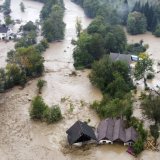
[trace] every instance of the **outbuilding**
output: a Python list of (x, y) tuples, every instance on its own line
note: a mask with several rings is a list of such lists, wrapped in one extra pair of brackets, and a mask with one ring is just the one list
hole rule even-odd
[(77, 143), (82, 143), (87, 142), (91, 140), (93, 140), (97, 141), (97, 139), (94, 132), (93, 128), (91, 126), (87, 125), (87, 123), (79, 121), (77, 121), (77, 122), (73, 124), (74, 125), (70, 127), (66, 132), (68, 135), (68, 141), (70, 145)]

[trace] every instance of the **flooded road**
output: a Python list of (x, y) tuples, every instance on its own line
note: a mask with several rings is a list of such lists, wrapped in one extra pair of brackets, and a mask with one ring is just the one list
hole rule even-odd
[[(0, 94), (0, 154), (1, 160), (111, 160), (115, 160), (119, 159), (124, 160), (133, 160), (133, 157), (126, 153), (126, 147), (115, 145), (96, 146), (96, 145), (86, 146), (82, 148), (69, 148), (66, 138), (66, 130), (77, 120), (87, 121), (90, 120), (90, 125), (96, 127), (100, 121), (97, 115), (89, 106), (95, 100), (100, 100), (102, 97), (100, 91), (92, 86), (88, 78), (89, 70), (77, 71), (77, 76), (70, 74), (74, 71), (72, 54), (74, 46), (71, 45), (71, 40), (76, 37), (75, 24), (77, 16), (80, 18), (85, 29), (91, 21), (90, 19), (86, 18), (83, 11), (80, 7), (68, 0), (64, 0), (66, 10), (65, 11), (64, 21), (66, 24), (66, 34), (65, 39), (61, 42), (51, 43), (49, 49), (44, 53), (45, 65), (45, 72), (43, 78), (47, 83), (43, 90), (42, 95), (46, 103), (50, 106), (56, 104), (58, 104), (62, 110), (63, 118), (60, 122), (50, 125), (40, 122), (34, 122), (30, 120), (29, 111), (31, 100), (37, 93), (37, 86), (36, 88), (37, 79), (32, 81), (28, 82), (25, 88), (16, 87), (9, 91), (3, 94)], [(155, 160), (159, 157), (159, 153), (149, 152), (142, 154), (141, 160), (149, 160), (151, 157)], [(34, 2), (29, 1), (32, 9), (34, 7)], [(16, 13), (11, 13), (16, 16), (19, 11), (15, 10)], [(20, 0), (12, 0), (19, 4)], [(41, 4), (36, 2), (37, 6), (41, 7)], [(34, 15), (39, 15), (38, 9)]]

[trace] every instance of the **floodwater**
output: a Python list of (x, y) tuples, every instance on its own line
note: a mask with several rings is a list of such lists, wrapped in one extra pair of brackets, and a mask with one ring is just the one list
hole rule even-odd
[(15, 43), (11, 41), (9, 42), (0, 41), (0, 68), (5, 68), (6, 64), (7, 52), (13, 49), (14, 49), (14, 45)]
[[(14, 20), (18, 19), (24, 22), (32, 21), (35, 22), (36, 20), (40, 20), (39, 19), (40, 12), (43, 6), (43, 4), (35, 1), (29, 0), (11, 0), (11, 11), (12, 11), (10, 15), (11, 15), (12, 19)], [(23, 2), (25, 7), (25, 12), (21, 12), (20, 5), (21, 2)]]
[[(65, 131), (77, 120), (88, 121), (90, 120), (90, 125), (96, 127), (100, 121), (97, 115), (89, 106), (95, 100), (100, 100), (102, 96), (99, 90), (92, 86), (88, 78), (89, 70), (78, 71), (76, 76), (70, 74), (74, 71), (72, 55), (74, 46), (71, 45), (71, 40), (76, 37), (75, 26), (76, 18), (80, 17), (84, 28), (92, 21), (84, 15), (83, 10), (78, 6), (69, 0), (64, 0), (66, 9), (64, 20), (66, 24), (66, 34), (65, 39), (61, 42), (51, 43), (49, 49), (44, 53), (45, 65), (45, 72), (42, 78), (48, 82), (43, 89), (42, 95), (45, 101), (49, 106), (57, 104), (61, 107), (63, 118), (59, 123), (49, 125), (42, 122), (34, 122), (30, 120), (29, 111), (31, 100), (37, 93), (37, 86), (36, 88), (37, 79), (28, 82), (25, 88), (16, 87), (0, 95), (0, 156), (2, 160), (111, 160), (109, 159), (115, 160), (119, 159), (124, 160), (133, 160), (133, 157), (126, 153), (126, 147), (115, 145), (107, 145), (101, 146), (93, 145), (89, 145), (82, 148), (75, 148), (77, 147), (70, 148), (67, 143)], [(159, 153), (150, 152), (146, 151), (139, 159), (144, 160), (149, 160), (151, 157), (156, 160), (159, 158)], [(36, 2), (37, 6), (41, 7), (41, 4)], [(31, 8), (34, 3), (30, 2)], [(38, 10), (34, 15), (39, 14)]]

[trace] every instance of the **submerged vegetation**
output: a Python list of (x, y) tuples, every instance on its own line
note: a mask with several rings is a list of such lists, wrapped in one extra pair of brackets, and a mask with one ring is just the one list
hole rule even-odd
[(36, 96), (32, 101), (32, 103), (30, 111), (30, 117), (34, 120), (39, 120), (44, 121), (48, 123), (53, 123), (59, 121), (59, 120), (63, 118), (62, 117), (61, 111), (59, 107), (59, 106), (56, 105), (51, 107), (51, 108), (47, 106), (41, 96)]

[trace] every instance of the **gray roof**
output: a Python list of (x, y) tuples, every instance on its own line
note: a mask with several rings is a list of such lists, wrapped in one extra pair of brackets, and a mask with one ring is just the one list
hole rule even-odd
[(109, 57), (110, 57), (111, 60), (115, 62), (116, 61), (123, 61), (127, 63), (129, 65), (130, 64), (132, 60), (131, 59), (131, 55), (127, 54), (114, 53), (110, 53)]
[(120, 140), (124, 142), (125, 142), (125, 136), (124, 121), (121, 119), (119, 119), (115, 121), (114, 129), (113, 134), (113, 141)]
[(97, 130), (98, 136), (98, 140), (106, 139), (111, 140), (112, 140), (113, 136), (114, 122), (114, 120), (110, 118), (108, 119), (106, 119), (100, 122), (100, 123)]
[(96, 140), (97, 140), (97, 139), (93, 130), (92, 127), (88, 126), (85, 122), (77, 121), (74, 125), (69, 128), (66, 132), (68, 134), (68, 138), (69, 144), (73, 145), (72, 144), (74, 143), (86, 141), (91, 139)]
[(136, 131), (133, 127), (129, 127), (131, 128), (126, 129), (126, 138), (125, 142), (133, 141), (134, 142), (137, 140), (138, 136), (138, 135)]
[(9, 28), (4, 25), (0, 25), (0, 33), (7, 33), (8, 29)]
[(138, 135), (136, 131), (133, 127), (131, 127), (125, 130), (125, 128), (124, 121), (121, 119), (115, 119), (109, 118), (107, 119), (106, 119), (100, 122), (97, 129), (97, 137), (99, 141), (102, 140), (119, 141), (119, 140), (123, 142), (127, 142), (131, 141), (135, 142), (138, 137)]

